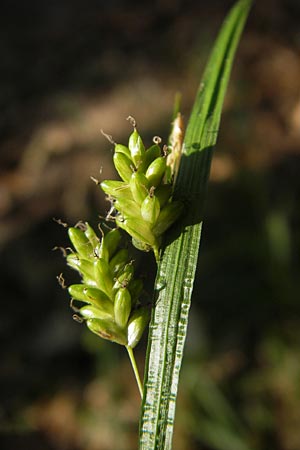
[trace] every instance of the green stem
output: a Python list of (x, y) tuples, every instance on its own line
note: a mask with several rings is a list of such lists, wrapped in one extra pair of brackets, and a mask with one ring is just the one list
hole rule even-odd
[(143, 387), (140, 378), (139, 374), (138, 369), (134, 355), (133, 350), (130, 346), (126, 346), (126, 348), (128, 352), (129, 357), (134, 373), (137, 382), (138, 388), (142, 399), (143, 393)]

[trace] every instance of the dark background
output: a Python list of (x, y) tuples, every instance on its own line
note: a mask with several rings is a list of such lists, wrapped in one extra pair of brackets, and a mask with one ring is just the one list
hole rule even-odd
[[(7, 1), (1, 1), (0, 36), (0, 162), (1, 366), (0, 445), (2, 450), (131, 450), (137, 447), (139, 396), (125, 352), (122, 348), (96, 338), (71, 319), (68, 295), (58, 285), (56, 275), (63, 272), (68, 284), (78, 278), (66, 267), (61, 254), (50, 250), (56, 245), (67, 246), (66, 230), (51, 219), (59, 218), (71, 225), (82, 219), (96, 225), (109, 206), (100, 190), (90, 181), (90, 175), (100, 179), (113, 177), (111, 146), (100, 133), (101, 128), (117, 141), (126, 143), (131, 129), (126, 117), (130, 114), (136, 118), (139, 130), (148, 146), (155, 134), (167, 139), (175, 91), (181, 91), (183, 98), (182, 111), (187, 122), (201, 74), (218, 29), (232, 2), (212, 0), (208, 2), (175, 0), (139, 1)], [(226, 100), (219, 139), (212, 166), (201, 251), (177, 407), (174, 450), (230, 450), (300, 450), (300, 343), (299, 292), (300, 212), (300, 3), (296, 0), (262, 0), (254, 6), (239, 48)], [(154, 266), (148, 256), (140, 262), (139, 271), (150, 287)], [(136, 351), (140, 367), (144, 362), (145, 340)]]

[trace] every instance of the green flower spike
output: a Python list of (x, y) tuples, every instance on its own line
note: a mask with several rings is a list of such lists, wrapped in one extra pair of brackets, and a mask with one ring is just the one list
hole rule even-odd
[[(149, 308), (140, 306), (139, 297), (143, 289), (143, 281), (134, 278), (134, 268), (128, 254), (128, 250), (119, 248), (121, 237), (120, 231), (116, 228), (103, 235), (101, 240), (87, 222), (79, 228), (69, 228), (68, 232), (70, 240), (75, 250), (66, 256), (68, 265), (80, 273), (83, 283), (70, 285), (68, 291), (72, 298), (71, 305), (75, 312), (74, 318), (85, 323), (92, 332), (103, 338), (125, 346), (128, 352), (141, 395), (142, 395), (142, 387), (133, 353), (133, 349), (138, 343), (149, 321)], [(85, 303), (77, 308), (75, 302)]]
[[(173, 139), (171, 139), (170, 154), (166, 147), (160, 148), (160, 138), (155, 138), (155, 144), (146, 150), (135, 125), (135, 121), (131, 118), (134, 130), (129, 139), (128, 147), (120, 144), (115, 144), (114, 165), (122, 181), (105, 180), (101, 182), (101, 188), (113, 202), (114, 209), (116, 213), (114, 217), (118, 226), (126, 231), (132, 238), (133, 245), (140, 250), (154, 252), (156, 260), (159, 261), (159, 250), (161, 246), (163, 233), (175, 222), (182, 213), (183, 207), (181, 202), (172, 200), (173, 184), (178, 166), (180, 149), (177, 140), (174, 146), (174, 132), (178, 127), (173, 126)], [(177, 155), (170, 156), (175, 149)]]

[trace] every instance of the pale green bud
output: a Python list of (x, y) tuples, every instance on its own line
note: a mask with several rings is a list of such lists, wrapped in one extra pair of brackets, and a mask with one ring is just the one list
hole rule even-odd
[(127, 328), (127, 345), (132, 348), (133, 348), (138, 344), (145, 329), (148, 324), (150, 318), (149, 309), (146, 307), (142, 307), (134, 311), (129, 320)]
[(118, 153), (122, 153), (126, 156), (131, 160), (131, 154), (129, 148), (122, 144), (115, 144), (115, 152)]
[(133, 199), (131, 191), (129, 184), (121, 181), (107, 180), (105, 180), (101, 182), (101, 187), (104, 192), (109, 196), (120, 199), (123, 198), (129, 199)]
[(164, 157), (158, 157), (151, 163), (146, 172), (146, 178), (148, 179), (150, 187), (154, 186), (154, 187), (158, 186), (165, 172), (166, 168), (166, 158)]
[(68, 233), (70, 240), (72, 243), (74, 247), (80, 256), (86, 259), (89, 259), (92, 255), (93, 257), (93, 249), (92, 245), (87, 237), (83, 231), (77, 228), (73, 227), (72, 227), (68, 229)]
[(160, 156), (161, 156), (161, 151), (160, 147), (156, 144), (147, 149), (146, 151), (142, 162), (139, 166), (138, 168), (138, 172), (145, 173), (148, 167), (154, 160)]
[(104, 245), (103, 237), (100, 243), (96, 249), (95, 253), (97, 256), (98, 257), (105, 260), (105, 261), (109, 262), (109, 253), (107, 248), (105, 244)]
[(115, 153), (113, 157), (113, 161), (116, 169), (118, 173), (124, 182), (128, 183), (130, 180), (131, 176), (133, 172), (133, 164), (132, 162), (125, 154), (121, 153)]
[(112, 303), (112, 302), (111, 298), (106, 295), (103, 291), (97, 288), (87, 287), (86, 292), (86, 296), (89, 301), (89, 303), (95, 306), (99, 307), (104, 304)]
[(141, 210), (140, 206), (134, 201), (123, 198), (119, 200), (118, 199), (114, 202), (114, 206), (117, 211), (121, 213), (123, 217), (129, 217), (141, 219)]
[(88, 319), (86, 322), (87, 327), (94, 333), (103, 338), (117, 343), (121, 345), (127, 345), (127, 337), (125, 331), (119, 327), (115, 323), (110, 320), (94, 319)]
[(126, 231), (135, 239), (151, 246), (156, 246), (157, 244), (156, 238), (151, 229), (149, 225), (143, 220), (127, 218), (120, 220), (117, 216), (116, 221), (117, 225), (122, 228)]
[(104, 259), (98, 258), (94, 263), (94, 277), (97, 285), (99, 289), (103, 291), (108, 297), (111, 297), (112, 291), (112, 283), (113, 275), (109, 265)]
[(121, 235), (120, 231), (116, 228), (114, 228), (104, 235), (103, 239), (102, 240), (103, 244), (106, 248), (108, 252), (109, 258), (110, 260), (112, 257), (115, 253), (121, 240)]
[(116, 324), (122, 328), (126, 326), (131, 310), (131, 297), (130, 293), (126, 287), (121, 287), (117, 292), (115, 296), (114, 305), (114, 315)]
[(136, 167), (138, 167), (141, 162), (142, 162), (145, 152), (145, 148), (141, 138), (138, 133), (136, 129), (135, 128), (129, 139), (129, 143), (128, 145), (131, 155), (131, 157)]
[(148, 189), (150, 186), (148, 180), (143, 173), (136, 172), (132, 174), (130, 181), (130, 187), (134, 201), (135, 201), (140, 205), (148, 194)]
[(93, 306), (90, 305), (81, 307), (79, 311), (82, 317), (86, 319), (102, 319), (113, 320), (114, 314), (114, 310), (112, 302), (108, 302), (108, 304), (102, 304), (101, 307), (97, 307)]
[(71, 296), (73, 299), (87, 303), (89, 303), (89, 301), (87, 297), (86, 296), (86, 292), (87, 286), (83, 284), (75, 284), (68, 287), (68, 291)]
[[(87, 260), (78, 257), (78, 255), (74, 253), (72, 253), (67, 256), (67, 264), (71, 267), (79, 272), (88, 279), (89, 279), (89, 281), (94, 279), (94, 272), (93, 263)], [(91, 284), (90, 281), (89, 284)]]
[(99, 239), (97, 235), (91, 226), (86, 222), (85, 224), (86, 228), (84, 232), (85, 236), (87, 237), (91, 244), (94, 250), (99, 244)]
[(155, 195), (148, 195), (144, 200), (141, 206), (141, 212), (142, 218), (152, 226), (154, 225), (160, 213), (160, 206), (159, 201)]
[(154, 234), (154, 235), (159, 236), (163, 234), (179, 217), (182, 213), (183, 209), (183, 205), (180, 201), (175, 201), (168, 204), (162, 209), (155, 225), (152, 230)]

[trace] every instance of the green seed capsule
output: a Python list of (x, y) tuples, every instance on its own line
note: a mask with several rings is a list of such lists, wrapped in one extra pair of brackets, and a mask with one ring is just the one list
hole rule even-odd
[(156, 239), (149, 225), (143, 220), (134, 219), (128, 218), (122, 221), (117, 217), (116, 222), (118, 226), (126, 231), (135, 239), (151, 246), (151, 247), (157, 245)]
[(155, 195), (148, 195), (144, 200), (141, 206), (141, 212), (142, 218), (152, 226), (154, 225), (160, 213), (160, 205), (159, 201)]
[(181, 214), (183, 210), (183, 205), (182, 203), (178, 201), (174, 201), (174, 202), (168, 204), (162, 209), (155, 225), (153, 228), (153, 231), (154, 235), (159, 236), (165, 232), (178, 218)]
[(87, 327), (94, 333), (99, 336), (103, 338), (117, 343), (121, 345), (127, 345), (127, 337), (125, 331), (121, 329), (113, 322), (109, 320), (95, 319), (88, 319), (86, 322)]
[(125, 155), (122, 153), (115, 153), (113, 157), (113, 161), (116, 169), (118, 173), (124, 182), (128, 183), (130, 180), (131, 176), (133, 172), (133, 164), (131, 160)]
[(172, 194), (172, 185), (170, 184), (160, 184), (155, 190), (155, 194), (159, 201), (161, 210), (163, 208), (170, 198)]
[(97, 256), (98, 257), (105, 260), (107, 262), (109, 262), (109, 253), (107, 248), (104, 242), (103, 237), (100, 243), (97, 247), (95, 251), (95, 253)]
[(99, 289), (103, 291), (108, 297), (111, 297), (112, 291), (112, 281), (113, 277), (112, 272), (108, 263), (103, 259), (99, 258), (94, 263), (94, 277), (97, 285)]
[(78, 257), (78, 255), (74, 253), (72, 253), (67, 256), (67, 264), (74, 269), (80, 272), (84, 276), (93, 281), (94, 275), (93, 263), (87, 260)]
[(115, 253), (121, 240), (121, 235), (120, 231), (116, 228), (115, 228), (106, 233), (102, 240), (103, 244), (103, 246), (105, 246), (107, 250), (109, 255), (110, 260)]
[(145, 307), (142, 307), (134, 311), (129, 321), (127, 329), (127, 345), (133, 348), (137, 345), (140, 340), (143, 333), (148, 323), (150, 318), (149, 309)]
[(87, 306), (83, 306), (80, 310), (80, 314), (86, 319), (108, 319), (113, 320), (113, 316), (114, 312), (112, 303), (110, 301), (109, 303), (109, 308), (106, 308), (107, 305), (101, 305), (101, 308), (89, 305)]
[(136, 129), (135, 128), (129, 139), (129, 143), (128, 145), (131, 155), (131, 157), (136, 167), (138, 167), (141, 162), (142, 162), (145, 152), (145, 148), (141, 138), (138, 133)]
[(98, 245), (99, 243), (99, 239), (92, 227), (86, 222), (85, 224), (86, 228), (86, 229), (84, 232), (85, 236), (87, 237), (91, 244), (94, 250)]
[(128, 260), (128, 250), (126, 249), (121, 249), (115, 254), (111, 260), (110, 259), (109, 265), (114, 275), (118, 274), (119, 271), (124, 268)]
[(146, 151), (142, 162), (139, 166), (138, 169), (139, 172), (144, 173), (145, 173), (148, 167), (154, 160), (160, 156), (161, 156), (161, 151), (160, 147), (156, 144), (147, 149)]
[(164, 157), (158, 157), (151, 163), (146, 172), (146, 178), (148, 179), (149, 183), (150, 186), (154, 186), (154, 187), (158, 186), (165, 172), (166, 168), (166, 158)]
[(97, 288), (87, 287), (85, 293), (86, 297), (91, 305), (101, 308), (103, 305), (108, 307), (106, 308), (110, 308), (111, 307), (107, 306), (109, 303), (112, 304), (112, 300), (101, 290)]
[(122, 328), (126, 326), (131, 310), (131, 297), (130, 293), (126, 287), (122, 288), (120, 288), (117, 292), (115, 296), (114, 305), (114, 312), (115, 320), (116, 324)]
[(123, 217), (129, 217), (141, 219), (141, 209), (140, 207), (135, 201), (126, 199), (125, 198), (119, 200), (117, 199), (114, 204), (115, 209), (121, 213)]
[(131, 160), (131, 154), (129, 148), (124, 145), (120, 144), (115, 144), (115, 153), (123, 153), (125, 155)]
[(132, 174), (130, 181), (130, 187), (134, 201), (135, 201), (140, 205), (148, 194), (148, 189), (150, 186), (148, 180), (143, 173), (136, 172)]
[(123, 198), (129, 199), (133, 199), (129, 185), (130, 184), (120, 181), (109, 180), (105, 180), (101, 182), (101, 187), (104, 192), (109, 196), (120, 199)]
[(68, 287), (68, 291), (70, 295), (73, 299), (87, 303), (89, 303), (89, 301), (87, 297), (86, 296), (86, 292), (87, 286), (83, 284), (75, 284)]
[(81, 284), (74, 285), (70, 285), (68, 289), (69, 293), (73, 299), (86, 303), (90, 304), (101, 309), (101, 308), (108, 309), (112, 307), (112, 302), (106, 294), (102, 291), (96, 288), (92, 288), (87, 285)]
[(89, 240), (83, 231), (77, 228), (71, 227), (68, 231), (69, 237), (74, 247), (80, 256), (87, 259), (91, 257), (93, 254), (93, 248)]

